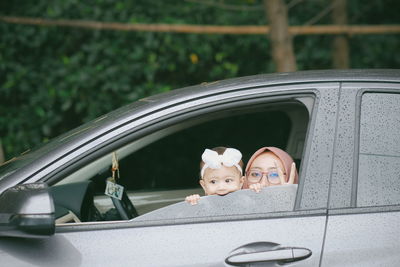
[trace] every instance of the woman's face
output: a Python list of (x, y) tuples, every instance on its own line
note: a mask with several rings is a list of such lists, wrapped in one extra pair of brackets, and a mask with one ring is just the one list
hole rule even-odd
[[(250, 167), (246, 174), (246, 178), (249, 185), (257, 183), (260, 183), (263, 187), (268, 186), (281, 185), (281, 181), (280, 181), (278, 169), (280, 169), (283, 174), (285, 169), (284, 169), (282, 161), (274, 154), (271, 152), (265, 152), (261, 154), (252, 162)], [(286, 177), (284, 173), (284, 179), (286, 182)]]

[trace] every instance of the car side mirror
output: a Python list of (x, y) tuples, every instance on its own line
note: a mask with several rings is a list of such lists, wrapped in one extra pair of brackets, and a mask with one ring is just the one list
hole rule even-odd
[(54, 204), (47, 185), (43, 183), (34, 183), (30, 184), (22, 184), (6, 189), (0, 196), (0, 236), (26, 237), (31, 238), (35, 238), (46, 237), (54, 234), (55, 230)]

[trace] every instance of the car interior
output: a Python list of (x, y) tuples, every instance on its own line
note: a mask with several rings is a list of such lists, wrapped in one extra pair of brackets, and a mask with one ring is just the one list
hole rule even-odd
[[(199, 167), (201, 155), (205, 148), (212, 148), (218, 146), (234, 147), (242, 151), (244, 164), (259, 147), (274, 146), (285, 150), (294, 158), (299, 174), (301, 170), (301, 159), (314, 99), (302, 96), (298, 98), (227, 109), (187, 118), (161, 130), (157, 130), (97, 159), (69, 175), (51, 187), (56, 209), (57, 224), (76, 222), (106, 221), (154, 218), (165, 212), (172, 213), (179, 208), (163, 208), (178, 203), (184, 204), (185, 197), (192, 194), (205, 195), (199, 184)], [(105, 194), (107, 182), (110, 178), (123, 187), (121, 200)], [(289, 201), (292, 206), (281, 209), (293, 209), (294, 199)], [(271, 192), (264, 196), (271, 199)], [(287, 195), (285, 199), (292, 199)], [(205, 198), (214, 199), (210, 196)]]

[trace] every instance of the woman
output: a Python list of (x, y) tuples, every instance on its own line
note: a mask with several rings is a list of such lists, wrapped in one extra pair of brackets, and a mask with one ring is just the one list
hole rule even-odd
[(289, 184), (298, 184), (298, 176), (295, 164), (291, 156), (286, 152), (276, 147), (263, 147), (256, 151), (248, 161), (245, 171), (245, 181), (242, 188), (245, 189), (249, 188), (258, 192), (264, 187), (271, 186)]

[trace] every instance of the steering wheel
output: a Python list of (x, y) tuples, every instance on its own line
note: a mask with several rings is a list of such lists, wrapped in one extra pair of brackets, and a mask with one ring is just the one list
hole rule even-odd
[(124, 190), (122, 195), (122, 199), (120, 200), (116, 198), (112, 197), (111, 198), (112, 202), (120, 216), (123, 220), (129, 220), (138, 216), (138, 215), (137, 211)]

